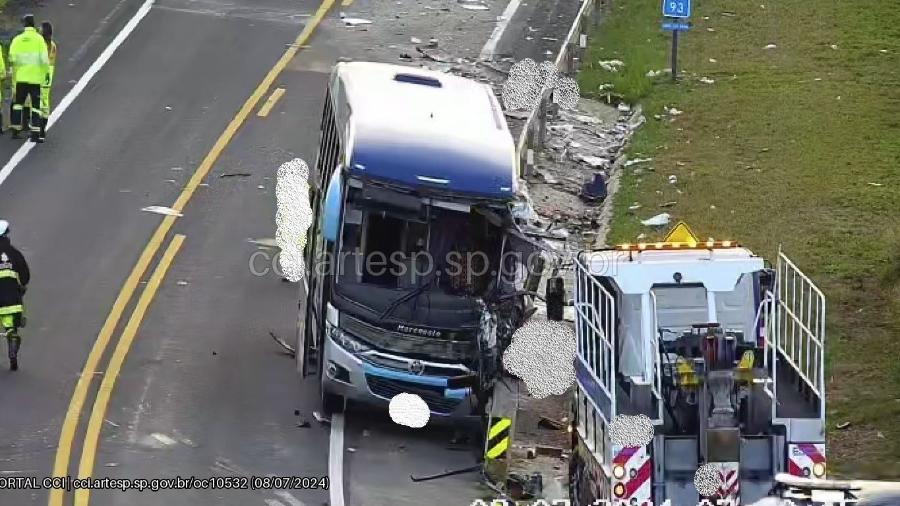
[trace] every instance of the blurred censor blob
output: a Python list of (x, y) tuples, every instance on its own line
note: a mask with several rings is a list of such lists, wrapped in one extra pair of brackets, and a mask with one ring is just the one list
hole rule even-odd
[(504, 353), (503, 364), (507, 371), (523, 380), (531, 396), (538, 399), (553, 395), (563, 395), (575, 381), (574, 359), (576, 352), (576, 343), (574, 329), (566, 322), (542, 320), (531, 320), (515, 332), (511, 344)]
[(420, 428), (425, 427), (430, 417), (430, 411), (425, 401), (418, 395), (403, 392), (396, 395), (391, 399), (389, 406), (389, 413), (392, 420), (399, 425), (415, 428)]
[(281, 165), (277, 172), (276, 195), (277, 208), (276, 215), (276, 242), (280, 250), (279, 261), (284, 278), (291, 282), (297, 282), (302, 279), (305, 268), (303, 254), (307, 238), (307, 232), (311, 225), (312, 219), (308, 178), (310, 169), (303, 160), (296, 158)]

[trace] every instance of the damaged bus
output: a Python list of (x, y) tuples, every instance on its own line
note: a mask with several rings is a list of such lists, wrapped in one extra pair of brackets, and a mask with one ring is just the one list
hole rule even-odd
[(364, 62), (337, 63), (328, 80), (316, 166), (310, 179), (314, 217), (305, 251), (307, 271), (298, 324), (298, 368), (303, 376), (319, 377), (323, 408), (328, 414), (343, 410), (347, 401), (386, 407), (394, 395), (404, 392), (420, 395), (434, 415), (452, 420), (481, 413), (500, 364), (502, 345), (533, 308), (523, 272), (537, 245), (516, 224), (518, 170), (514, 144), (498, 102), (488, 86), (469, 79), (403, 66)]

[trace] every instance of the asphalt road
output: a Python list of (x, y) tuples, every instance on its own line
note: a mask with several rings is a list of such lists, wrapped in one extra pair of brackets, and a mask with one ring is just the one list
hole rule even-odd
[[(34, 275), (26, 300), (29, 314), (18, 372), (9, 372), (0, 357), (0, 477), (42, 477), (60, 474), (121, 478), (296, 476), (328, 478), (344, 486), (343, 503), (355, 506), (398, 504), (468, 505), (478, 489), (473, 475), (413, 485), (408, 474), (430, 474), (474, 464), (474, 454), (445, 449), (449, 435), (439, 430), (409, 431), (393, 425), (387, 418), (348, 413), (345, 432), (313, 420), (319, 396), (315, 379), (300, 381), (293, 361), (270, 339), (271, 332), (292, 343), (296, 322), (297, 286), (282, 282), (273, 269), (274, 253), (247, 240), (274, 237), (275, 177), (278, 165), (297, 156), (313, 164), (326, 75), (339, 57), (379, 59), (370, 48), (386, 46), (388, 34), (345, 29), (338, 20), (339, 2), (318, 22), (314, 0), (158, 0), (50, 129), (47, 141), (21, 157), (22, 142), (0, 137), (0, 164), (12, 159), (0, 181), (0, 216), (11, 221), (13, 241), (27, 256)], [(55, 2), (34, 11), (38, 19), (53, 19), (61, 52), (53, 101), (59, 103), (145, 3), (141, 0)], [(209, 505), (342, 505), (333, 491), (310, 489), (289, 491), (189, 490), (154, 492), (96, 490), (74, 502), (78, 506)], [(72, 505), (75, 494), (49, 495), (47, 490), (0, 490), (0, 505)], [(457, 38), (476, 55), (494, 26), (484, 23)], [(184, 215), (177, 218), (141, 211), (145, 206), (180, 206)], [(276, 87), (286, 91), (263, 118), (256, 114)], [(274, 71), (287, 50), (297, 54)], [(344, 459), (343, 468), (328, 465), (337, 455)], [(344, 444), (330, 452), (330, 443), (344, 436)], [(81, 396), (81, 410), (69, 408)]]

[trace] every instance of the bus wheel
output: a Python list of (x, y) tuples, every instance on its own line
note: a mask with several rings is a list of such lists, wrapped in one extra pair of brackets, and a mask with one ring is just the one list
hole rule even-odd
[(345, 408), (345, 400), (343, 396), (327, 392), (324, 385), (324, 375), (323, 380), (320, 386), (321, 407), (327, 417), (335, 414), (343, 413)]

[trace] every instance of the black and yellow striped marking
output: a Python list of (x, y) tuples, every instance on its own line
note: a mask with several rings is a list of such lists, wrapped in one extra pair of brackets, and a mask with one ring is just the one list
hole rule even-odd
[(486, 455), (487, 459), (496, 459), (505, 457), (510, 443), (510, 439), (509, 435), (511, 424), (511, 418), (499, 418), (493, 421), (488, 433), (488, 441)]

